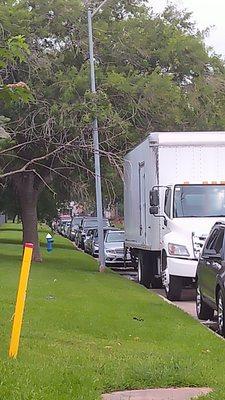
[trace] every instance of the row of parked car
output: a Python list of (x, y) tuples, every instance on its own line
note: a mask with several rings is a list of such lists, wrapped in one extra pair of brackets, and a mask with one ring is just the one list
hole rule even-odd
[[(99, 251), (97, 221), (97, 217), (84, 216), (80, 217), (76, 216), (72, 218), (61, 219), (57, 222), (56, 229), (58, 233), (76, 243), (76, 246), (83, 250), (97, 259)], [(105, 261), (107, 266), (124, 266), (124, 262), (127, 266), (132, 265), (131, 257), (129, 251), (124, 255), (124, 231), (115, 227), (110, 225), (110, 221), (107, 219), (103, 219)]]

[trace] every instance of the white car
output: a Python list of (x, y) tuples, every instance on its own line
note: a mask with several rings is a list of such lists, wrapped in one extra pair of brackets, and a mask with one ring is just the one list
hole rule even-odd
[[(107, 230), (105, 236), (104, 244), (105, 256), (105, 261), (107, 266), (116, 265), (120, 266), (119, 265), (123, 266), (124, 264), (124, 231), (122, 230)], [(126, 264), (131, 264), (131, 257), (129, 252), (127, 252), (126, 257)]]

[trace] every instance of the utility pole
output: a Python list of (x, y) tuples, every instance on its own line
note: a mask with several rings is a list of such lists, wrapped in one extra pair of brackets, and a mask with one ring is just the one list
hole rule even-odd
[[(99, 253), (99, 271), (102, 272), (105, 270), (105, 264), (104, 243), (103, 220), (102, 196), (101, 181), (100, 158), (99, 147), (98, 126), (97, 115), (93, 122), (93, 142), (94, 150), (95, 172), (96, 199), (96, 202), (98, 227)], [(94, 13), (89, 7), (88, 12), (88, 30), (89, 52), (90, 67), (91, 85), (91, 89), (92, 93), (96, 93), (95, 74), (94, 56), (93, 43), (93, 37), (92, 18), (100, 8), (99, 6)], [(101, 4), (103, 5), (106, 1)]]

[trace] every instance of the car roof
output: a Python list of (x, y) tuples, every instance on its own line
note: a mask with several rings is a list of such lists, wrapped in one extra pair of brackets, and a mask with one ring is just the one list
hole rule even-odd
[[(83, 216), (83, 219), (86, 220), (96, 220), (99, 218), (96, 216)], [(104, 217), (103, 220), (108, 220), (108, 219)]]
[(124, 233), (124, 230), (118, 229), (110, 229), (106, 231), (108, 232), (107, 233), (115, 232), (115, 231), (119, 233)]
[[(103, 227), (103, 230), (106, 231), (110, 230), (114, 231), (118, 231), (118, 228), (109, 226), (105, 227)], [(93, 230), (98, 230), (98, 229), (97, 225), (96, 227), (91, 227), (88, 229)]]
[(225, 226), (225, 221), (223, 220), (218, 220), (220, 221), (216, 221), (214, 224), (212, 228), (218, 225), (222, 225)]

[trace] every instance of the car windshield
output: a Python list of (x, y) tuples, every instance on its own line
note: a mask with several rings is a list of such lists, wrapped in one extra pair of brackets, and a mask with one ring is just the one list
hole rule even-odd
[(75, 226), (79, 226), (81, 224), (82, 220), (82, 218), (75, 218), (74, 220), (73, 218), (72, 225)]
[(124, 242), (125, 238), (124, 236), (124, 232), (123, 231), (119, 232), (115, 232), (117, 231), (113, 232), (108, 232), (108, 233), (106, 237), (106, 242), (110, 243), (117, 242)]
[[(97, 218), (95, 221), (95, 219), (93, 220), (85, 220), (83, 225), (85, 229), (86, 228), (97, 227), (98, 225)], [(108, 226), (109, 224), (108, 220), (103, 220), (103, 226)]]
[(203, 185), (195, 185), (175, 186), (174, 197), (174, 218), (189, 217), (221, 217), (225, 216), (225, 185)]

